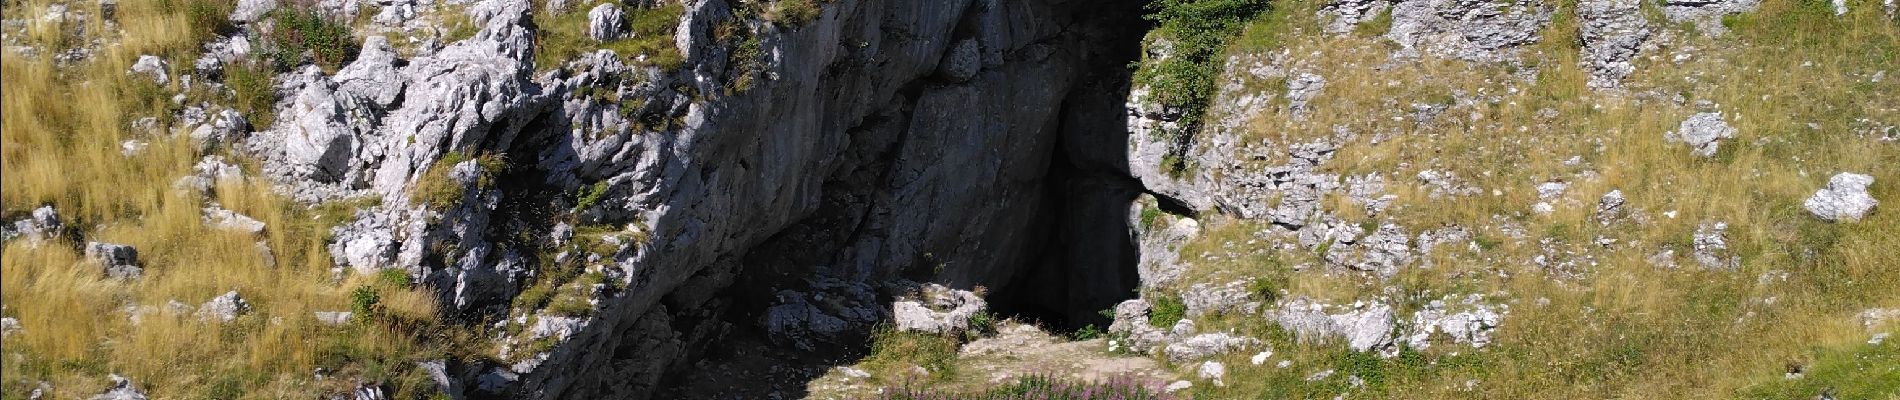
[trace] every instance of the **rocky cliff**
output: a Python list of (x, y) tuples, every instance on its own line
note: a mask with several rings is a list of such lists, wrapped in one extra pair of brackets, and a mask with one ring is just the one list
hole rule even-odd
[[(534, 65), (534, 28), (526, 0), (488, 0), (467, 7), (478, 31), (468, 38), (403, 59), (380, 37), (369, 38), (354, 61), (332, 74), (311, 65), (279, 79), (278, 124), (246, 141), (270, 175), (311, 203), (374, 195), (382, 200), (337, 229), (332, 252), (338, 264), (361, 272), (398, 267), (441, 292), (440, 303), (471, 321), (497, 321), (510, 364), (465, 370), (479, 392), (541, 398), (637, 397), (652, 391), (669, 368), (741, 324), (763, 328), (774, 343), (806, 349), (833, 348), (887, 316), (886, 302), (912, 279), (968, 288), (1011, 286), (1027, 266), (1064, 263), (1071, 256), (1096, 266), (1128, 262), (1115, 255), (1059, 254), (1064, 243), (1128, 240), (1115, 229), (1126, 203), (1093, 203), (1095, 197), (1133, 199), (1119, 155), (1125, 131), (1112, 124), (1135, 41), (1139, 4), (1062, 1), (836, 2), (800, 25), (766, 22), (722, 0), (684, 1), (675, 40), (682, 62), (677, 68), (631, 64), (608, 49), (557, 65)], [(586, 311), (560, 315), (514, 299), (537, 285), (563, 287), (553, 268), (577, 268), (599, 276), (585, 292)], [(1108, 269), (1065, 295), (1093, 301), (1078, 311), (1103, 308), (1125, 294), (1131, 280)], [(742, 50), (733, 29), (755, 41)], [(1069, 304), (1061, 291), (1045, 304)]]

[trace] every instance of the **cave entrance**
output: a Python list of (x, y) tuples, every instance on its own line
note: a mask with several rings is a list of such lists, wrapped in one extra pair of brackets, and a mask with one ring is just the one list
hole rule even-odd
[(1045, 202), (1037, 230), (1040, 251), (1023, 260), (1008, 284), (988, 297), (992, 310), (1002, 316), (1036, 322), (1047, 329), (1067, 334), (1093, 327), (1105, 331), (1113, 316), (1102, 312), (1125, 300), (1137, 297), (1139, 249), (1134, 236), (1130, 206), (1144, 192), (1143, 185), (1130, 175), (1127, 144), (1126, 103), (1134, 72), (1128, 66), (1140, 59), (1142, 38), (1151, 28), (1151, 22), (1143, 19), (1138, 6), (1088, 8), (1080, 18), (1102, 22), (1102, 28), (1082, 34), (1089, 66), (1064, 102), (1059, 118), (1058, 138), (1043, 185)]

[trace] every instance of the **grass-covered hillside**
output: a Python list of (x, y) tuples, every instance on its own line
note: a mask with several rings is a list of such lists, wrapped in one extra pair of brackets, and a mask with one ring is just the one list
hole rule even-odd
[[(1592, 88), (1576, 1), (1553, 2), (1536, 38), (1495, 60), (1466, 60), (1402, 51), (1389, 7), (1329, 34), (1335, 5), (1313, 0), (1277, 1), (1224, 41), (1224, 55), (1208, 61), (1221, 75), (1204, 86), (1158, 79), (1161, 67), (1193, 72), (1197, 66), (1145, 63), (1135, 77), (1164, 91), (1216, 87), (1190, 143), (1232, 134), (1237, 171), (1286, 166), (1298, 144), (1324, 142), (1334, 146), (1313, 171), (1334, 179), (1319, 208), (1335, 233), (1305, 240), (1284, 224), (1238, 217), (1222, 209), (1200, 210), (1197, 236), (1177, 246), (1181, 279), (1143, 288), (1153, 327), (1167, 331), (1180, 319), (1181, 301), (1227, 285), (1262, 308), (1188, 315), (1198, 332), (1222, 332), (1262, 341), (1210, 359), (1224, 368), (1212, 375), (1203, 361), (1169, 364), (1171, 347), (1150, 355), (1192, 385), (1174, 394), (1199, 398), (1645, 398), (1900, 399), (1900, 342), (1874, 339), (1900, 325), (1886, 313), (1900, 303), (1900, 169), (1900, 25), (1873, 2), (1852, 2), (1843, 16), (1825, 1), (1765, 0), (1753, 11), (1713, 19), (1719, 30), (1668, 20), (1658, 1), (1640, 3), (1650, 34), (1619, 88)], [(1420, 310), (1478, 306), (1500, 315), (1482, 347), (1434, 335), (1417, 347), (1403, 337), (1384, 350), (1352, 351), (1344, 338), (1312, 340), (1274, 319), (1276, 304), (1390, 305), (1398, 319), (1387, 334), (1416, 332)], [(1872, 176), (1871, 196), (1882, 204), (1858, 222), (1828, 222), (1804, 209), (1804, 203), (1843, 171)], [(1410, 259), (1389, 276), (1344, 265), (1364, 251), (1345, 242), (1395, 230)], [(1706, 157), (1673, 137), (1693, 115), (1715, 113), (1734, 133)], [(1236, 174), (1186, 160), (1179, 178)], [(1182, 217), (1143, 215), (1144, 232), (1159, 232)], [(1233, 2), (1203, 1), (1164, 5), (1207, 11)], [(982, 386), (957, 377), (942, 384), (951, 392)], [(880, 383), (875, 372), (864, 386), (905, 386), (899, 377)], [(1032, 374), (1044, 367), (1025, 361), (1016, 374)], [(1173, 39), (1164, 28), (1151, 41)]]
[[(438, 327), (433, 295), (410, 287), (406, 277), (346, 276), (333, 270), (325, 240), (331, 226), (345, 218), (355, 204), (301, 207), (278, 195), (231, 146), (191, 138), (196, 122), (176, 120), (179, 111), (208, 104), (238, 104), (255, 95), (266, 113), (272, 101), (267, 76), (270, 56), (257, 51), (254, 65), (226, 65), (223, 82), (185, 81), (203, 42), (227, 31), (232, 1), (204, 0), (119, 1), (108, 19), (97, 1), (6, 1), (5, 16), (41, 15), (7, 27), (0, 98), (0, 213), (9, 224), (50, 205), (64, 226), (55, 236), (7, 240), (0, 263), (0, 314), (9, 319), (0, 371), (0, 398), (91, 398), (113, 386), (112, 375), (127, 377), (138, 390), (176, 399), (291, 398), (346, 392), (364, 382), (417, 392), (432, 387), (415, 362), (441, 358), (459, 334)], [(130, 279), (113, 278), (83, 252), (88, 241), (135, 247), (142, 276)], [(247, 306), (228, 322), (205, 311), (213, 299), (234, 290)], [(162, 85), (148, 73), (130, 72), (143, 54), (167, 61)], [(207, 209), (215, 206), (262, 223), (262, 230), (226, 225)], [(347, 321), (323, 320), (319, 313), (354, 312)], [(207, 176), (203, 191), (180, 178)], [(333, 41), (358, 42), (345, 27)], [(253, 124), (264, 124), (267, 116), (250, 112)], [(80, 51), (81, 57), (62, 57), (65, 51)], [(325, 35), (299, 35), (314, 42)]]

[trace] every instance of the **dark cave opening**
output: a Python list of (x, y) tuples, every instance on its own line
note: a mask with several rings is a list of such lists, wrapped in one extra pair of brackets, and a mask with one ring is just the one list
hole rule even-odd
[[(1041, 134), (1056, 136), (1033, 196), (1037, 209), (1021, 237), (1025, 251), (1002, 264), (1004, 273), (991, 276), (986, 298), (994, 315), (1033, 323), (1064, 336), (1089, 326), (1106, 331), (1110, 318), (1100, 312), (1137, 295), (1139, 257), (1130, 206), (1145, 189), (1128, 171), (1126, 100), (1133, 76), (1131, 64), (1140, 59), (1142, 39), (1153, 25), (1142, 18), (1142, 1), (1091, 2), (1058, 0), (1072, 24), (1055, 44), (1081, 51), (1079, 74)], [(689, 355), (671, 367), (659, 390), (666, 397), (747, 397), (783, 394), (802, 396), (806, 383), (835, 366), (852, 364), (869, 353), (871, 330), (890, 318), (835, 334), (816, 348), (800, 349), (769, 333), (761, 321), (786, 293), (818, 293), (828, 301), (854, 301), (847, 292), (813, 282), (823, 278), (866, 279), (885, 310), (896, 295), (891, 277), (922, 283), (943, 279), (928, 267), (896, 266), (893, 276), (858, 276), (838, 261), (850, 258), (853, 243), (881, 233), (868, 223), (880, 211), (878, 194), (898, 171), (890, 165), (922, 88), (956, 84), (928, 78), (897, 94), (901, 105), (872, 115), (848, 131), (853, 150), (846, 153), (847, 167), (828, 177), (817, 210), (739, 257), (714, 264), (701, 274), (710, 280), (729, 279), (711, 300), (696, 307), (668, 302), (679, 332), (712, 332), (686, 349)]]

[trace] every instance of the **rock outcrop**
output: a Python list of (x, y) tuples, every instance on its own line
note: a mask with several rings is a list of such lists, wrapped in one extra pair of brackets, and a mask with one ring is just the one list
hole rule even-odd
[(1594, 0), (1577, 2), (1576, 14), (1581, 23), (1579, 36), (1583, 43), (1581, 63), (1590, 71), (1589, 87), (1601, 89), (1618, 87), (1623, 79), (1636, 70), (1632, 62), (1652, 34), (1647, 20), (1642, 13), (1641, 3), (1636, 0)]
[(1690, 146), (1693, 154), (1702, 157), (1713, 157), (1717, 152), (1722, 141), (1736, 137), (1737, 130), (1729, 125), (1719, 112), (1704, 112), (1693, 115), (1681, 123), (1678, 129), (1666, 135), (1665, 139), (1671, 141), (1680, 141)]
[(131, 246), (119, 244), (92, 242), (88, 242), (85, 247), (85, 255), (88, 259), (101, 265), (105, 276), (116, 279), (126, 280), (139, 278), (143, 273), (143, 268), (139, 261), (137, 250)]
[(1841, 173), (1831, 177), (1827, 186), (1819, 190), (1804, 203), (1805, 209), (1817, 217), (1830, 222), (1858, 222), (1877, 206), (1879, 202), (1868, 193), (1868, 187), (1875, 183), (1872, 176), (1853, 173)]
[[(1089, 7), (1070, 0), (909, 2), (847, 1), (827, 3), (813, 20), (796, 26), (738, 24), (757, 41), (758, 52), (734, 53), (738, 42), (716, 29), (739, 18), (725, 0), (687, 0), (675, 37), (682, 67), (669, 70), (605, 50), (559, 65), (534, 65), (527, 0), (483, 0), (467, 8), (479, 31), (472, 37), (403, 61), (382, 38), (368, 38), (359, 57), (332, 77), (311, 66), (279, 77), (278, 123), (248, 139), (245, 148), (265, 162), (261, 171), (300, 201), (315, 202), (379, 196), (382, 204), (362, 211), (335, 232), (331, 253), (339, 265), (361, 273), (401, 265), (418, 282), (437, 289), (451, 315), (541, 314), (511, 308), (509, 298), (530, 284), (548, 284), (535, 268), (542, 246), (582, 241), (607, 244), (593, 252), (553, 256), (606, 277), (601, 290), (589, 291), (588, 310), (544, 336), (524, 325), (518, 344), (533, 336), (562, 338), (551, 350), (509, 355), (514, 365), (481, 367), (490, 393), (536, 398), (641, 397), (652, 392), (669, 365), (688, 358), (733, 323), (720, 312), (738, 301), (761, 314), (750, 321), (776, 337), (812, 348), (887, 316), (885, 282), (912, 275), (964, 290), (1009, 285), (1016, 266), (1039, 258), (1037, 223), (1055, 213), (1045, 207), (1049, 172), (1066, 108), (1091, 61), (1105, 53), (1090, 39), (1122, 31), (1105, 20), (1080, 18)], [(554, 226), (526, 204), (570, 209), (577, 224), (616, 227), (605, 235), (550, 235)], [(592, 9), (588, 33), (604, 41), (625, 30), (611, 9)], [(1119, 146), (1119, 131), (1084, 137), (1074, 145)], [(735, 284), (767, 295), (717, 296)], [(586, 203), (563, 193), (595, 192)]]

